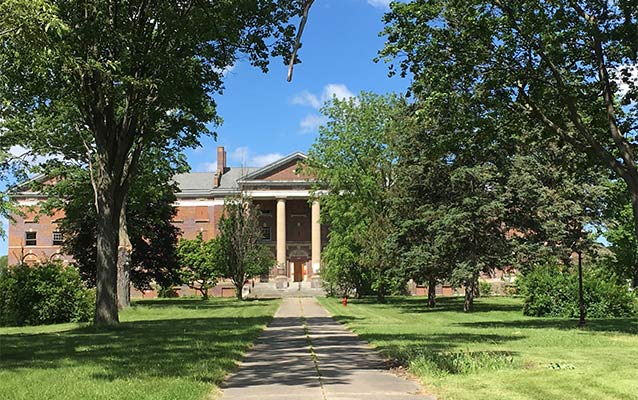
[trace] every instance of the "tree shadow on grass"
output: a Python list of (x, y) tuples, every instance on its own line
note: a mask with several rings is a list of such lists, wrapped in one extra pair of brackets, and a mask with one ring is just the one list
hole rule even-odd
[(114, 328), (103, 328), (87, 327), (57, 333), (35, 334), (12, 334), (0, 336), (0, 369), (6, 370), (29, 369), (52, 369), (71, 366), (95, 368), (92, 377), (96, 379), (113, 380), (122, 378), (185, 377), (204, 382), (219, 384), (227, 373), (233, 370), (245, 351), (272, 318), (267, 316), (258, 317), (194, 318), (125, 322)]
[[(453, 312), (464, 313), (463, 309), (464, 297), (438, 297), (436, 301), (436, 306), (432, 308), (428, 307), (428, 301), (426, 297), (389, 297), (383, 305), (386, 305), (397, 308), (403, 312), (410, 313), (426, 313)], [(475, 300), (473, 313), (500, 312), (522, 311), (522, 305), (515, 303), (505, 303), (501, 301), (490, 301), (490, 298), (477, 298)], [(374, 297), (366, 297), (366, 298), (350, 300), (352, 304), (381, 304)]]
[[(471, 333), (461, 332), (439, 333), (385, 333), (357, 332), (360, 337), (367, 342), (375, 344), (378, 348), (392, 357), (397, 353), (405, 352), (406, 350), (440, 352), (450, 351), (461, 348), (467, 348), (478, 343), (487, 343), (499, 345), (504, 345), (510, 342), (524, 339), (528, 336), (520, 335), (513, 336), (489, 333)], [(356, 326), (357, 322), (364, 319), (359, 317), (347, 316), (335, 316), (334, 318), (339, 322), (351, 326)]]
[[(473, 328), (481, 328), (488, 329), (501, 328), (524, 329), (548, 329), (571, 330), (578, 330), (578, 320), (574, 319), (540, 318), (531, 318), (525, 319), (505, 321), (486, 321), (474, 322), (456, 323), (456, 325)], [(584, 331), (603, 332), (617, 332), (629, 334), (638, 334), (638, 318), (619, 318), (615, 319), (588, 319)]]
[(233, 298), (222, 299), (218, 298), (211, 300), (204, 300), (200, 298), (194, 298), (192, 299), (161, 299), (137, 300), (132, 302), (131, 305), (132, 309), (139, 307), (147, 308), (160, 307), (175, 307), (183, 309), (211, 309), (222, 308), (226, 309), (231, 308), (262, 307), (267, 307), (275, 300), (271, 299), (261, 299), (257, 300), (247, 299), (241, 302)]

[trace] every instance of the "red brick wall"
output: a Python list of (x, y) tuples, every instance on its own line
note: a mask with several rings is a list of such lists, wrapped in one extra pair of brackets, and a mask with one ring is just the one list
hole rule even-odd
[[(64, 211), (57, 211), (53, 216), (43, 215), (38, 215), (39, 207), (24, 207), (25, 216), (13, 215), (15, 221), (9, 224), (8, 240), (8, 259), (9, 265), (14, 265), (19, 263), (21, 259), (31, 263), (36, 262), (43, 262), (53, 258), (67, 260), (71, 260), (71, 257), (59, 255), (60, 246), (53, 245), (53, 232), (57, 230), (57, 225), (56, 221), (64, 217)], [(36, 232), (36, 246), (26, 246), (25, 239), (26, 232)]]
[(176, 215), (173, 220), (175, 225), (182, 230), (182, 237), (189, 239), (193, 239), (201, 232), (204, 240), (208, 240), (216, 236), (218, 223), (220, 217), (223, 211), (223, 206), (178, 206)]
[(298, 167), (296, 162), (280, 168), (271, 173), (269, 176), (262, 178), (263, 180), (278, 181), (304, 181), (312, 179), (310, 176), (295, 173)]

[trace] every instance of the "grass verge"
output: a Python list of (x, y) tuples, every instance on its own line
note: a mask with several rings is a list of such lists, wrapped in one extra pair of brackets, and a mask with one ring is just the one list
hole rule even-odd
[(120, 314), (121, 324), (117, 328), (101, 329), (79, 324), (64, 324), (34, 327), (0, 328), (0, 396), (3, 400), (26, 399), (32, 400), (43, 399), (193, 399), (214, 398), (218, 385), (234, 367), (272, 317), (280, 301), (254, 301), (238, 302), (233, 299), (212, 299), (206, 302), (198, 299), (165, 299), (133, 302), (133, 306)]
[(585, 330), (577, 329), (575, 320), (524, 317), (521, 299), (489, 297), (477, 300), (476, 312), (468, 314), (462, 312), (462, 298), (439, 298), (439, 305), (432, 310), (426, 307), (427, 298), (390, 298), (387, 304), (376, 304), (371, 300), (353, 300), (344, 308), (337, 299), (328, 298), (319, 300), (335, 317), (379, 349), (396, 363), (404, 365), (441, 399), (455, 400), (508, 399), (559, 399), (563, 400), (600, 399), (638, 399), (638, 319), (606, 319), (590, 320)]

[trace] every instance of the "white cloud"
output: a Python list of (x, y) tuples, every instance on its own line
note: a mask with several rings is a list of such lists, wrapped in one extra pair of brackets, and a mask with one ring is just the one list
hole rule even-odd
[(292, 99), (292, 103), (298, 105), (309, 106), (317, 109), (321, 107), (322, 101), (315, 95), (307, 91), (303, 91), (303, 92), (296, 96)]
[(325, 124), (328, 120), (327, 116), (312, 114), (308, 114), (300, 123), (301, 132), (306, 133), (315, 132), (321, 125)]
[(292, 99), (292, 103), (298, 105), (309, 106), (313, 108), (318, 109), (327, 101), (335, 97), (340, 100), (347, 99), (356, 96), (353, 92), (347, 88), (345, 84), (332, 83), (324, 86), (321, 94), (314, 94), (306, 90), (297, 95)]
[(258, 155), (251, 157), (251, 161), (250, 166), (259, 167), (267, 165), (276, 161), (284, 157), (281, 153), (269, 153), (268, 154)]
[(260, 167), (271, 163), (279, 159), (284, 157), (282, 154), (278, 153), (254, 154), (252, 150), (245, 146), (236, 148), (230, 152), (229, 157), (230, 165), (250, 167)]
[(230, 152), (229, 160), (232, 161), (241, 165), (247, 166), (246, 162), (248, 157), (249, 151), (247, 147), (239, 147)]
[(232, 64), (232, 65), (226, 67), (222, 69), (216, 68), (216, 67), (212, 69), (216, 72), (221, 73), (221, 75), (225, 77), (228, 73), (232, 72), (236, 67), (236, 64)]
[(65, 158), (59, 154), (39, 155), (32, 154), (31, 150), (22, 146), (16, 145), (11, 147), (8, 151), (12, 156), (16, 158), (20, 158), (31, 166), (35, 166), (46, 162), (53, 159), (58, 160), (64, 160)]
[(217, 168), (217, 164), (216, 159), (214, 162), (206, 163), (202, 163), (200, 164), (198, 169), (199, 171), (210, 172), (216, 172)]
[(367, 3), (372, 6), (377, 8), (384, 9), (388, 9), (389, 7), (389, 5), (392, 0), (367, 0)]
[(356, 96), (343, 84), (329, 84), (324, 87), (324, 91), (322, 97), (324, 101), (331, 99), (332, 97), (336, 97), (337, 99), (342, 100)]

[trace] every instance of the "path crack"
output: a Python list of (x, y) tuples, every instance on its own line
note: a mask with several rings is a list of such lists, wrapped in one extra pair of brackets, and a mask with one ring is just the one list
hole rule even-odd
[(327, 396), (324, 388), (322, 376), (319, 367), (318, 358), (313, 345), (307, 321), (305, 315), (303, 305), (300, 297), (298, 301), (301, 311), (300, 320), (301, 320), (304, 332), (312, 361), (314, 365), (317, 374), (318, 380), (320, 387), (323, 400), (327, 400)]

